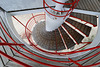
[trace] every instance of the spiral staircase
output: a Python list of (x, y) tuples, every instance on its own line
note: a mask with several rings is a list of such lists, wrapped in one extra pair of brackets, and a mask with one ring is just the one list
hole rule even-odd
[[(99, 24), (100, 14), (100, 0), (70, 0), (65, 3), (61, 3), (56, 1), (57, 0), (48, 1), (50, 0), (37, 0), (31, 1), (33, 0), (27, 1), (25, 0), (24, 2), (22, 1), (21, 3), (18, 1), (12, 1), (0, 0), (1, 1), (0, 6), (0, 67), (99, 67), (100, 65), (100, 43), (99, 45), (100, 37), (100, 28)], [(67, 10), (69, 16), (58, 28), (52, 31), (46, 31), (46, 14), (52, 15), (57, 17), (61, 17), (59, 15), (51, 14), (52, 13), (57, 10), (54, 9), (55, 5), (55, 3), (64, 4), (64, 9)], [(58, 12), (62, 12), (60, 13), (62, 14), (67, 11), (58, 11)], [(21, 4), (22, 4), (23, 5), (18, 5), (18, 3)], [(51, 13), (49, 11), (47, 10), (51, 10)], [(62, 17), (66, 17), (67, 13), (65, 16)], [(59, 18), (54, 18), (57, 19)]]

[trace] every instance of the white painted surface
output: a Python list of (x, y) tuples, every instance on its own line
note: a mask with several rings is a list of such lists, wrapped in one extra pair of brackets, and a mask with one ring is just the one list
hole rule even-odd
[[(1, 6), (4, 10), (9, 11), (20, 10), (25, 9), (38, 8), (43, 7), (43, 0), (0, 0), (0, 8)], [(55, 3), (50, 0), (46, 0), (47, 4), (48, 2), (50, 6), (51, 6), (55, 5), (52, 3)]]
[[(12, 12), (8, 14), (12, 15), (19, 15), (32, 13), (40, 12), (44, 12), (46, 10), (42, 9), (38, 9), (34, 10), (30, 10), (17, 12)], [(76, 9), (74, 9), (73, 12), (81, 13), (85, 14), (94, 15), (99, 15), (100, 13), (98, 12), (88, 11)], [(69, 8), (64, 9), (67, 10), (69, 10)], [(48, 8), (47, 9), (48, 11)]]
[[(46, 15), (46, 31), (52, 31), (56, 29), (61, 26), (61, 24), (65, 23), (64, 22), (64, 18), (63, 20), (64, 17), (58, 17)], [(58, 10), (63, 11), (64, 9), (62, 4), (56, 3), (56, 5), (55, 9)], [(55, 0), (58, 2), (64, 3), (69, 0)], [(70, 16), (66, 16), (66, 20), (68, 17)], [(60, 13), (62, 12), (57, 12), (59, 13)], [(51, 11), (50, 9), (49, 12)], [(58, 11), (54, 11), (56, 12)], [(55, 20), (55, 18), (56, 18), (56, 19)]]
[[(64, 22), (63, 18), (54, 19), (50, 18), (47, 14), (46, 16), (46, 30), (48, 31), (52, 31), (56, 29), (60, 26), (62, 26), (60, 25), (64, 23)], [(67, 17), (69, 17), (68, 15)]]
[[(55, 10), (56, 9), (57, 10), (61, 10), (59, 11), (63, 10), (63, 7), (64, 5), (57, 3), (56, 4)], [(58, 2), (64, 3), (69, 0), (55, 0)]]

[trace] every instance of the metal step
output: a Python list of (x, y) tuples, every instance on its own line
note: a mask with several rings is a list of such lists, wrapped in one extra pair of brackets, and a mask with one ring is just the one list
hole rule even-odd
[(73, 12), (72, 11), (71, 16), (73, 16), (79, 19), (89, 23), (94, 25), (97, 26), (97, 18), (99, 17), (96, 16), (84, 14), (80, 13)]
[[(95, 12), (100, 12), (100, 2), (98, 0), (80, 0), (77, 6), (76, 6), (76, 9), (80, 9), (80, 10), (95, 11)], [(69, 7), (69, 6), (65, 6), (65, 7)], [(70, 7), (72, 7), (70, 6)]]
[(84, 24), (78, 22), (69, 18), (65, 21), (69, 21), (67, 22), (73, 25), (73, 26), (82, 32), (87, 36), (89, 36), (91, 29), (92, 28)]

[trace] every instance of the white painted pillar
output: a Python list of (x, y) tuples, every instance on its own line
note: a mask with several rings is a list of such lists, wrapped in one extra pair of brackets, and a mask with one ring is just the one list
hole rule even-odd
[[(57, 3), (56, 4), (55, 10), (56, 9), (57, 10), (61, 10), (59, 11), (63, 10), (63, 7), (64, 5)], [(69, 0), (55, 0), (58, 2), (64, 3)]]
[[(65, 17), (60, 17), (58, 18), (57, 16), (56, 20), (53, 16), (50, 16), (46, 15), (46, 31), (52, 31), (56, 29), (60, 26), (61, 26), (61, 23), (62, 25), (65, 20), (63, 18)], [(62, 4), (60, 4), (56, 3), (55, 9), (58, 10), (63, 11), (63, 9), (64, 9)], [(64, 3), (69, 0), (55, 0), (62, 3)], [(66, 20), (68, 17), (70, 16), (66, 16)]]

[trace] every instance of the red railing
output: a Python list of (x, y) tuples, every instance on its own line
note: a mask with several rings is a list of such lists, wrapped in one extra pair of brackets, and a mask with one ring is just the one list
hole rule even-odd
[[(91, 58), (97, 55), (100, 53), (100, 51), (97, 53), (87, 58), (85, 58), (81, 60), (73, 61), (69, 58), (72, 61), (57, 61), (57, 60), (47, 59), (47, 58), (42, 57), (32, 53), (31, 52), (20, 46), (23, 49), (29, 53), (40, 58), (45, 59), (45, 60), (54, 61), (54, 62), (61, 62), (61, 63), (71, 63), (73, 62), (79, 66), (80, 66), (80, 64), (78, 64), (77, 62), (83, 61), (87, 59)], [(19, 61), (17, 62), (17, 60), (15, 59), (14, 58), (12, 59), (13, 58), (7, 55), (6, 55), (0, 51), (1, 53), (0, 54), (4, 55), (6, 57), (23, 66), (26, 65), (26, 67), (32, 67), (25, 64), (23, 65), (23, 63)], [(94, 66), (94, 65), (97, 65), (100, 64), (100, 63), (97, 63), (92, 65), (88, 65), (88, 66)], [(5, 40), (0, 37), (0, 39), (5, 42)], [(58, 66), (58, 67), (62, 67), (62, 66)], [(15, 50), (14, 48), (10, 47)], [(17, 52), (20, 53), (18, 51)], [(54, 65), (53, 67), (55, 67)], [(13, 59), (14, 59), (14, 60)], [(84, 66), (85, 67), (85, 66)], [(87, 66), (86, 67), (87, 67)]]
[[(37, 46), (39, 44), (34, 44), (34, 43), (31, 38), (29, 38), (27, 34), (27, 30), (28, 30), (32, 31), (28, 28), (27, 27), (31, 20), (38, 16), (42, 16), (41, 15), (45, 16), (45, 14), (37, 14), (39, 15), (35, 15), (29, 19), (26, 25), (25, 27), (24, 25), (25, 29), (25, 33), (27, 38), (30, 43), (30, 45), (34, 48), (35, 48), (40, 51), (51, 54), (62, 55), (62, 54), (65, 55), (69, 53), (63, 52), (65, 53), (61, 52), (57, 52), (59, 51), (52, 52), (46, 51), (42, 49)], [(91, 43), (89, 42), (85, 43), (86, 45), (83, 46), (75, 50), (75, 51), (81, 49)], [(22, 24), (22, 23), (18, 21), (20, 23), (23, 25), (25, 24)], [(15, 16), (12, 17), (16, 18), (18, 20)], [(76, 44), (77, 44), (77, 43), (76, 42)]]
[[(19, 45), (18, 46), (20, 47), (24, 50), (33, 55), (43, 59), (56, 62), (67, 63), (74, 63), (79, 66), (84, 67), (92, 66), (99, 65), (100, 63), (100, 62), (95, 64), (84, 66), (80, 65), (82, 64), (76, 63), (84, 60), (86, 60), (95, 56), (99, 54), (100, 52), (100, 51), (97, 53), (89, 57), (79, 60), (75, 61), (69, 58), (67, 58), (71, 61), (62, 61), (54, 60), (42, 57), (33, 53), (32, 53)], [(11, 46), (9, 44), (8, 46), (19, 54), (22, 55), (22, 56), (27, 58), (28, 59), (41, 64), (52, 67), (65, 67), (63, 66), (58, 66), (49, 64), (35, 60), (21, 53)], [(21, 62), (3, 53), (2, 52), (1, 50), (0, 53), (1, 54), (8, 58), (21, 65), (26, 67), (32, 67), (28, 65), (23, 63), (24, 62)], [(96, 46), (98, 47), (95, 47), (83, 50), (77, 51), (67, 52), (68, 54), (72, 53), (71, 54), (87, 51), (92, 50), (99, 48), (100, 48), (100, 46)], [(9, 38), (16, 44), (17, 44), (16, 41), (11, 38), (4, 28), (0, 22), (1, 29), (2, 28)], [(7, 42), (0, 36), (0, 40), (1, 40), (5, 43)], [(26, 65), (27, 66), (25, 66), (25, 65)]]
[(2, 44), (3, 46), (10, 45), (14, 45), (15, 46), (19, 45), (23, 45), (25, 44), (21, 44), (9, 43), (0, 43), (0, 47)]
[[(77, 65), (78, 66), (74, 66), (75, 67), (79, 66), (80, 67), (88, 67), (95, 66), (100, 64), (100, 62), (90, 65), (88, 65), (84, 66), (78, 63), (78, 62), (83, 61), (96, 56), (96, 55), (100, 54), (100, 51), (93, 55), (80, 60), (77, 60), (75, 61), (70, 58), (67, 59), (70, 61), (62, 61), (50, 59), (43, 57), (33, 53), (26, 49), (21, 46), (25, 44), (18, 44), (7, 32), (1, 23), (0, 21), (0, 26), (8, 37), (15, 43), (7, 43), (0, 35), (0, 40), (4, 43), (0, 43), (0, 45), (4, 45), (8, 46), (17, 53), (26, 58), (34, 62), (44, 65), (52, 67), (64, 67), (66, 66), (62, 66), (54, 65), (42, 62), (39, 61), (29, 57), (20, 52), (11, 46), (16, 45), (20, 47), (20, 48), (24, 50), (28, 53), (35, 56), (45, 60), (56, 62), (63, 63), (73, 63)], [(28, 24), (29, 24), (31, 19), (34, 19), (36, 23), (36, 21), (35, 17), (42, 15), (46, 16), (44, 15), (46, 14), (37, 14), (39, 15), (32, 16), (28, 21), (26, 25), (26, 26), (14, 16), (12, 17), (14, 18), (22, 25), (25, 27), (25, 31), (26, 35), (27, 38), (30, 43), (31, 44), (32, 44), (33, 49), (34, 47), (39, 50), (48, 54), (54, 54), (58, 55), (63, 54), (64, 55), (69, 54), (67, 55), (72, 54), (83, 52), (84, 52), (100, 48), (100, 46), (98, 46), (91, 48), (83, 50), (78, 50), (82, 48), (91, 43), (92, 42), (82, 42), (87, 44), (83, 46), (83, 47), (79, 48), (74, 51), (68, 52), (57, 52), (57, 48), (56, 46), (56, 51), (54, 52), (49, 52), (42, 49), (38, 47), (34, 44), (33, 45), (33, 41), (27, 36), (27, 30), (31, 32), (32, 34), (32, 31), (28, 28)], [(77, 5), (79, 0), (71, 1), (74, 3), (61, 3), (54, 0), (51, 1), (61, 4), (68, 5), (72, 5), (70, 9), (71, 10), (65, 11), (59, 11), (52, 8), (44, 1), (46, 0), (43, 0), (44, 4), (44, 8), (45, 8), (45, 4), (51, 9), (55, 11), (62, 12), (68, 12), (65, 16), (55, 16), (57, 17), (65, 17), (70, 14), (69, 12), (72, 11), (73, 11), (73, 9), (77, 6), (73, 4), (77, 3)], [(17, 60), (14, 58), (8, 55), (1, 51), (0, 50), (0, 54), (13, 61), (23, 66), (24, 67), (33, 67), (29, 65), (18, 60)], [(49, 14), (54, 16), (56, 15), (51, 14)], [(55, 35), (56, 37), (56, 33), (55, 31)], [(46, 9), (45, 10), (49, 13)], [(73, 67), (73, 66), (69, 66), (72, 67)], [(57, 47), (57, 44), (56, 45)]]
[(24, 67), (33, 67), (31, 66), (26, 64), (10, 56), (1, 51), (0, 50), (0, 55), (2, 55), (7, 58), (19, 64), (20, 65), (22, 65)]
[[(33, 59), (21, 53), (21, 52), (18, 51), (16, 49), (9, 45), (7, 45), (16, 52), (24, 57), (34, 62), (36, 62), (47, 66), (56, 66), (57, 67), (56, 65), (51, 65), (51, 64), (44, 63), (36, 60), (37, 60)], [(3, 29), (6, 34), (15, 44), (17, 44), (15, 40), (12, 39), (6, 31), (0, 22), (0, 23), (1, 28)], [(0, 39), (5, 43), (7, 42), (0, 36)], [(18, 46), (21, 47), (21, 46)], [(59, 67), (59, 66), (58, 67)]]
[[(43, 0), (43, 6), (46, 12), (51, 15), (57, 17), (64, 17), (65, 20), (66, 16), (70, 15), (70, 14), (75, 8), (78, 4), (79, 0), (75, 0), (75, 1), (72, 0), (72, 3), (64, 3), (58, 2), (54, 0), (52, 0), (53, 2), (65, 5), (71, 5), (70, 9), (65, 11), (62, 11), (56, 10), (52, 8), (47, 4), (45, 0)], [(59, 12), (67, 12), (66, 15), (62, 16), (55, 15), (49, 12), (45, 7), (45, 4), (47, 6), (52, 10)]]

